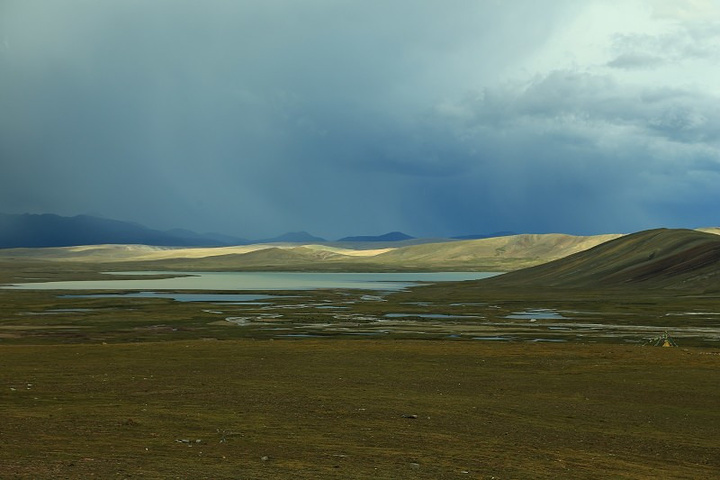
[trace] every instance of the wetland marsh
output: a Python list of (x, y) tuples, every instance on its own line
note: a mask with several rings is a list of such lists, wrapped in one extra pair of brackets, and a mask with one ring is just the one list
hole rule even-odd
[(531, 293), (508, 295), (507, 291), (477, 289), (463, 303), (458, 300), (469, 280), (492, 277), (497, 273), (386, 273), (176, 272), (114, 272), (121, 279), (110, 279), (13, 283), (0, 290), (5, 301), (0, 336), (6, 342), (40, 341), (44, 338), (66, 341), (128, 341), (185, 338), (189, 335), (226, 339), (236, 338), (330, 337), (359, 336), (468, 340), (506, 340), (528, 342), (632, 343), (641, 344), (668, 331), (685, 346), (720, 346), (720, 308), (712, 298), (674, 298), (672, 302), (659, 298), (638, 303), (617, 297), (616, 301), (608, 302), (606, 297), (580, 299), (577, 294), (559, 291), (539, 296)]

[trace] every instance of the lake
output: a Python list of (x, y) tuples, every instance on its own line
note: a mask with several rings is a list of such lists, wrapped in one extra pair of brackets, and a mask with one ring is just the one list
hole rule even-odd
[[(386, 291), (396, 291), (424, 283), (473, 280), (491, 277), (500, 274), (496, 272), (444, 272), (422, 273), (317, 273), (295, 272), (176, 272), (154, 271), (152, 272), (106, 272), (110, 275), (135, 275), (141, 278), (132, 279), (119, 279), (25, 283), (2, 286), (5, 288), (31, 290), (119, 290), (123, 291), (144, 290), (149, 291), (178, 290), (223, 291), (343, 289), (360, 289)], [(179, 275), (170, 278), (154, 279), (142, 278), (143, 275)]]

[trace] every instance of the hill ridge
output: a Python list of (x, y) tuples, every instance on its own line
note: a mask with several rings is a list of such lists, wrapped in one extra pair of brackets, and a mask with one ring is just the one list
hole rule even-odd
[(529, 234), (505, 237), (390, 247), (382, 242), (372, 249), (335, 245), (311, 244), (304, 245), (288, 244), (258, 244), (242, 246), (199, 248), (173, 248), (111, 245), (41, 249), (24, 249), (0, 251), (0, 259), (11, 257), (53, 261), (124, 264), (127, 268), (228, 270), (289, 268), (310, 271), (440, 271), (507, 271), (534, 265), (586, 249), (613, 238), (618, 235), (604, 235), (588, 237), (578, 237), (562, 234)]
[(626, 235), (581, 252), (547, 263), (522, 270), (511, 272), (485, 281), (487, 285), (502, 286), (585, 288), (620, 288), (629, 286), (643, 288), (699, 289), (704, 290), (720, 288), (720, 238), (717, 234), (685, 229), (653, 229)]

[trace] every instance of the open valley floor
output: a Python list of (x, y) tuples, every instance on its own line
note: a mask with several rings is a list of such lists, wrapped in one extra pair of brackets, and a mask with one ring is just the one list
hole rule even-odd
[[(628, 288), (510, 287), (483, 280), (441, 283), (398, 290), (325, 289), (294, 291), (72, 291), (0, 289), (0, 479), (104, 478), (309, 479), (471, 478), (476, 479), (641, 479), (652, 478), (711, 479), (720, 477), (720, 381), (720, 299), (714, 291)], [(100, 267), (32, 263), (5, 265), (0, 274), (3, 285), (36, 281), (103, 279)], [(678, 348), (655, 348), (667, 340)]]

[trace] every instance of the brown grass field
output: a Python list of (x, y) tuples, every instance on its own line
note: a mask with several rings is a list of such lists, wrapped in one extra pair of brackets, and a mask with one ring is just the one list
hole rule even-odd
[(720, 398), (717, 377), (720, 355), (707, 349), (658, 348), (614, 345), (565, 345), (448, 341), (375, 340), (242, 340), (226, 341), (190, 341), (126, 344), (0, 346), (1, 374), (0, 478), (387, 478), (689, 478), (717, 478), (719, 473)]

